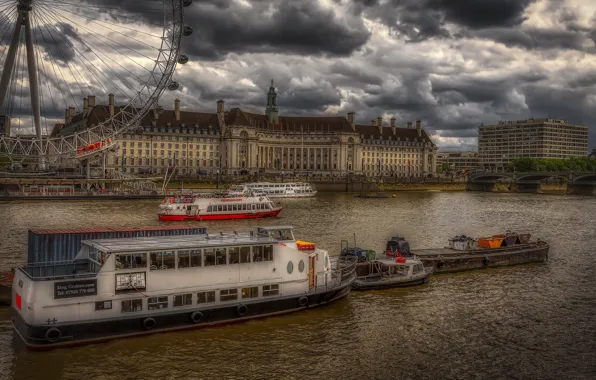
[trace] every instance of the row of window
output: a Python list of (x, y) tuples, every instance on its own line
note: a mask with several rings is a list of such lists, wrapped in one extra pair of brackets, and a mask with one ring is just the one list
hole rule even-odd
[[(260, 296), (265, 297), (275, 296), (279, 295), (279, 284), (245, 287), (240, 289), (236, 288), (223, 289), (216, 291), (196, 292), (196, 299), (193, 293), (180, 294), (171, 296), (156, 296), (147, 298), (147, 310), (158, 310), (170, 308), (170, 298), (172, 308), (219, 302), (226, 302), (244, 299), (256, 298)], [(122, 300), (121, 303), (121, 313), (143, 311), (143, 298)], [(105, 310), (112, 309), (112, 301), (100, 301), (95, 303), (95, 310)]]
[(225, 247), (153, 252), (149, 252), (149, 263), (147, 261), (148, 253), (116, 254), (116, 269), (132, 269), (145, 268), (149, 265), (150, 270), (159, 270), (176, 269), (194, 267), (202, 267), (218, 265), (227, 265), (243, 263), (252, 263), (273, 261), (273, 245), (254, 245), (256, 246)]
[(251, 204), (232, 204), (216, 205), (208, 206), (207, 212), (230, 212), (240, 211), (263, 210), (270, 210), (274, 208), (273, 204), (269, 203), (255, 203)]

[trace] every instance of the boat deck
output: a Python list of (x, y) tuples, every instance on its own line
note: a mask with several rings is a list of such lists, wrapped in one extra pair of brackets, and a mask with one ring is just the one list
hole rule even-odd
[(473, 257), (498, 254), (500, 255), (510, 253), (519, 253), (520, 251), (531, 250), (538, 248), (540, 244), (547, 246), (546, 243), (529, 243), (531, 244), (518, 245), (507, 247), (470, 250), (457, 250), (446, 247), (440, 248), (423, 249), (412, 251), (414, 255), (421, 259), (428, 259), (436, 257), (451, 257), (455, 256), (462, 257), (466, 256)]

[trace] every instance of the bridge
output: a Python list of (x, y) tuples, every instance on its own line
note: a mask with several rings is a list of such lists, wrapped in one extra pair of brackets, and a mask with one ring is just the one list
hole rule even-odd
[(473, 173), (469, 175), (468, 190), (483, 191), (498, 191), (498, 189), (522, 192), (563, 192), (568, 193), (596, 195), (596, 172), (488, 172), (483, 173)]

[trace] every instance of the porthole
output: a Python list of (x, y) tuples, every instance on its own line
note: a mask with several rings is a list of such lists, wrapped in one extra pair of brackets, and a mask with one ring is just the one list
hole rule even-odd
[(287, 270), (289, 274), (292, 274), (293, 270), (293, 265), (292, 261), (289, 261), (287, 266)]
[(299, 263), (298, 269), (300, 270), (298, 271), (302, 273), (304, 271), (305, 265), (303, 260), (302, 259)]

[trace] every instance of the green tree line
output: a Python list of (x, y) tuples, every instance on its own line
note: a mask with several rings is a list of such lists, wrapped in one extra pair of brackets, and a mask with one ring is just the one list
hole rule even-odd
[(567, 171), (574, 172), (592, 172), (596, 171), (596, 158), (588, 157), (561, 159), (549, 159), (529, 158), (518, 158), (511, 161), (508, 165), (508, 171), (529, 172), (563, 172)]

